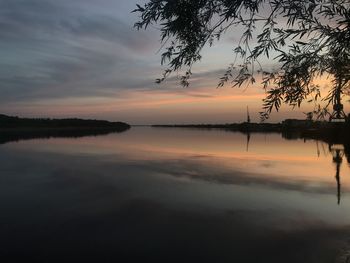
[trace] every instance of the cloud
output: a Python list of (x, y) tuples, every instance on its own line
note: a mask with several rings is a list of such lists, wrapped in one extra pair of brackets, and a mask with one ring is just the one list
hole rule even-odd
[(143, 31), (138, 32), (129, 25), (125, 23), (116, 17), (112, 17), (100, 15), (101, 16), (87, 17), (80, 17), (74, 21), (62, 22), (62, 26), (70, 31), (74, 35), (81, 37), (88, 38), (98, 38), (115, 43), (118, 43), (137, 52), (150, 51), (152, 42), (151, 35)]
[[(148, 103), (157, 101), (156, 105), (164, 105), (169, 101), (183, 102), (183, 105), (189, 105), (187, 98), (215, 98), (221, 90), (215, 90), (220, 77), (224, 74), (226, 66), (232, 61), (232, 45), (225, 42), (210, 49), (203, 50), (203, 61), (195, 65), (190, 87), (186, 89), (180, 86), (178, 77), (174, 75), (161, 85), (157, 85), (153, 82), (161, 76), (160, 56), (157, 52), (160, 46), (158, 30), (151, 27), (146, 31), (136, 31), (133, 27), (134, 22), (138, 20), (137, 14), (130, 13), (137, 3), (142, 4), (145, 0), (136, 1), (122, 0), (77, 0), (73, 1), (67, 0), (0, 0), (0, 111), (9, 114), (23, 115), (52, 114), (50, 106), (55, 101), (55, 117), (63, 116), (68, 102), (79, 107), (84, 104), (85, 108), (70, 112), (72, 117), (84, 110), (85, 117), (111, 118), (117, 114), (116, 108), (110, 108), (111, 115), (102, 115), (106, 111), (87, 110), (93, 101), (100, 100), (100, 106), (111, 104), (111, 100), (122, 101), (124, 105), (134, 103), (130, 100), (144, 100)], [(170, 111), (156, 111), (150, 111), (142, 117), (147, 122), (169, 118)], [(133, 122), (140, 122), (140, 108), (135, 107), (120, 117)], [(189, 117), (194, 120), (207, 119), (206, 122), (211, 122), (209, 110), (203, 110), (207, 105), (204, 99), (198, 115)], [(249, 89), (248, 93), (258, 93), (256, 89)], [(232, 119), (231, 114), (230, 117), (223, 117), (224, 122)], [(173, 119), (178, 109), (172, 109)], [(179, 114), (179, 121), (183, 120), (183, 114)], [(255, 101), (260, 105), (260, 97)], [(216, 109), (222, 108), (221, 103)]]
[(77, 2), (73, 4), (69, 1), (40, 1), (36, 0), (16, 1), (1, 0), (0, 5), (0, 36), (2, 40), (0, 46), (0, 54), (2, 58), (0, 62), (0, 89), (2, 102), (26, 102), (51, 98), (80, 97), (110, 95), (111, 90), (115, 91), (133, 87), (133, 80), (140, 81), (132, 75), (141, 72), (144, 65), (141, 61), (145, 52), (150, 50), (154, 41), (151, 35), (145, 32), (136, 32), (132, 27), (131, 21), (124, 21), (108, 12), (108, 8), (95, 10), (82, 2)]

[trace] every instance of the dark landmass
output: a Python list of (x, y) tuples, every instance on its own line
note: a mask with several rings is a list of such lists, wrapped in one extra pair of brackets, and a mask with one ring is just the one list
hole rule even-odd
[(318, 137), (323, 138), (336, 135), (342, 137), (347, 135), (350, 130), (350, 122), (326, 122), (305, 120), (291, 119), (287, 119), (280, 123), (247, 123), (249, 122), (226, 124), (182, 124), (160, 125), (152, 125), (152, 127), (165, 128), (182, 128), (205, 129), (223, 129), (229, 131), (237, 131), (245, 133), (264, 132), (272, 132), (281, 133), (285, 134), (287, 139), (298, 138), (306, 136), (312, 138), (318, 139)]
[(249, 123), (245, 122), (243, 123), (221, 124), (184, 124), (156, 125), (152, 125), (152, 127), (165, 128), (184, 128), (205, 129), (221, 129), (233, 131), (250, 132), (280, 132), (282, 131), (282, 127), (280, 123)]
[(13, 117), (0, 114), (0, 144), (12, 141), (16, 141), (28, 139), (42, 138), (65, 137), (75, 138), (87, 136), (93, 136), (109, 134), (109, 133), (122, 132), (130, 129), (130, 125), (122, 122), (112, 122), (101, 120), (86, 120), (74, 118), (70, 119), (37, 119)]
[(280, 123), (250, 123), (246, 122), (242, 123), (226, 124), (203, 124), (157, 125), (152, 125), (152, 127), (165, 128), (180, 128), (203, 129), (222, 129), (228, 131), (234, 131), (241, 132), (245, 134), (256, 133), (280, 133), (286, 139), (312, 139), (326, 142), (330, 145), (337, 144), (342, 144), (346, 149), (346, 154), (349, 161), (350, 159), (350, 122), (328, 122), (292, 119), (288, 119)]
[(111, 122), (103, 120), (89, 120), (74, 118), (60, 119), (38, 118), (22, 118), (9, 116), (0, 114), (0, 129), (36, 129), (65, 129), (69, 128), (71, 129), (75, 128), (79, 129), (100, 128), (109, 128), (117, 130), (125, 130), (130, 128), (129, 124), (121, 122)]

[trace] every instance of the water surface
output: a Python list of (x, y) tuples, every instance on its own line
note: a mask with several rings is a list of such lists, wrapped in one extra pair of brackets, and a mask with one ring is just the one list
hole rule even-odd
[(253, 134), (249, 136), (239, 133), (220, 131), (138, 127), (123, 133), (93, 137), (37, 139), (0, 144), (0, 254), (10, 262), (238, 262), (333, 262), (339, 250), (343, 249), (349, 237), (350, 209), (350, 169), (342, 145), (330, 146), (322, 142), (284, 139), (280, 134)]

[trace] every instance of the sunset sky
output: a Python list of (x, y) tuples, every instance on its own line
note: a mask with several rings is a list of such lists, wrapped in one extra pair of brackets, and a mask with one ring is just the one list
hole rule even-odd
[[(206, 48), (203, 52), (203, 61), (193, 68), (194, 75), (190, 87), (184, 88), (179, 86), (175, 76), (160, 86), (153, 81), (160, 76), (163, 69), (160, 65), (160, 51), (159, 32), (154, 28), (147, 31), (136, 31), (132, 26), (138, 19), (137, 14), (131, 13), (137, 3), (142, 4), (145, 0), (17, 0), (0, 0), (0, 52), (1, 56), (0, 65), (0, 112), (5, 114), (32, 117), (70, 117), (93, 118), (124, 121), (134, 124), (173, 123), (224, 123), (244, 121), (246, 117), (246, 107), (249, 106), (252, 119), (258, 122), (264, 93), (259, 85), (246, 89), (216, 88), (220, 76), (224, 73), (227, 66), (235, 58), (232, 50), (239, 34), (233, 31), (211, 48)], [(308, 107), (293, 111), (289, 108), (284, 108), (280, 114), (272, 113), (271, 122), (290, 117), (305, 118), (303, 113)], [(272, 60), (266, 67), (275, 66)]]

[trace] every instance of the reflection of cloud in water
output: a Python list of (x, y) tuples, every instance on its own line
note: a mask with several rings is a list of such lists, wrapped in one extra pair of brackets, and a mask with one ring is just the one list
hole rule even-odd
[[(0, 224), (1, 248), (13, 261), (62, 262), (68, 258), (75, 261), (112, 262), (278, 262), (302, 262), (308, 263), (332, 262), (335, 254), (348, 236), (349, 211), (350, 199), (344, 194), (341, 206), (336, 205), (336, 183), (334, 178), (335, 170), (331, 155), (315, 158), (314, 145), (286, 142), (274, 136), (271, 145), (252, 137), (249, 154), (245, 152), (245, 141), (228, 133), (202, 133), (171, 130), (158, 133), (154, 130), (147, 136), (147, 130), (131, 130), (126, 133), (93, 138), (40, 140), (6, 144), (0, 146)], [(342, 179), (343, 193), (347, 190), (346, 175)]]
[[(20, 261), (31, 259), (40, 262), (47, 259), (51, 262), (61, 262), (68, 258), (75, 261), (94, 262), (181, 262), (262, 262), (297, 262), (318, 263), (332, 260), (346, 233), (343, 228), (335, 227), (301, 213), (293, 217), (282, 211), (235, 209), (218, 210), (177, 205), (155, 199), (146, 191), (157, 191), (162, 186), (165, 191), (178, 187), (173, 180), (169, 186), (164, 175), (180, 176), (181, 172), (171, 173), (167, 170), (182, 169), (185, 174), (202, 173), (206, 167), (199, 171), (195, 163), (178, 160), (161, 164), (155, 163), (130, 162), (120, 159), (115, 162), (106, 161), (105, 157), (77, 156), (49, 154), (39, 154), (24, 157), (17, 153), (3, 156), (6, 161), (1, 169), (10, 177), (0, 179), (0, 192), (8, 199), (0, 198), (0, 205), (3, 212), (0, 221), (8, 227), (0, 229), (1, 235), (7, 239), (1, 239), (0, 244), (5, 253), (3, 257), (8, 257)], [(21, 165), (17, 166), (15, 160), (21, 160)], [(156, 181), (161, 173), (161, 182)], [(160, 165), (168, 169), (157, 169)], [(16, 188), (19, 192), (10, 191)], [(178, 189), (175, 193), (182, 194)], [(20, 249), (21, 253), (15, 253)]]
[[(305, 262), (309, 263), (331, 262), (338, 248), (341, 244), (339, 240), (344, 234), (341, 230), (328, 227), (314, 222), (295, 231), (277, 228), (272, 225), (258, 225), (254, 224), (261, 215), (240, 213), (213, 214), (208, 212), (188, 211), (166, 207), (156, 202), (139, 199), (127, 200), (121, 205), (109, 206), (104, 212), (98, 209), (99, 204), (105, 206), (102, 202), (96, 202), (87, 206), (79, 205), (86, 210), (76, 210), (72, 213), (57, 213), (57, 209), (61, 212), (55, 203), (48, 212), (33, 210), (38, 213), (35, 221), (27, 225), (17, 226), (15, 232), (12, 225), (1, 233), (7, 237), (6, 243), (0, 242), (3, 249), (7, 249), (5, 257), (11, 255), (11, 259), (34, 259), (39, 262), (49, 258), (51, 262), (60, 262), (68, 258), (75, 261), (94, 262), (110, 262), (111, 258), (115, 262), (176, 262), (221, 262)], [(72, 198), (70, 206), (77, 205), (77, 200)], [(20, 246), (21, 254), (16, 253)], [(25, 231), (25, 236), (19, 231)], [(304, 222), (298, 222), (299, 226)]]
[[(289, 177), (285, 178), (274, 175), (269, 176), (264, 173), (257, 173), (224, 167), (207, 165), (202, 162), (198, 162), (191, 160), (164, 160), (160, 161), (150, 161), (144, 162), (140, 161), (134, 164), (134, 165), (143, 169), (180, 178), (186, 178), (194, 180), (201, 180), (221, 184), (246, 185), (254, 184), (274, 188), (278, 190), (293, 190), (303, 192), (325, 193), (332, 194), (334, 193), (334, 187), (332, 183), (323, 182), (319, 183), (314, 180), (310, 180), (297, 178), (294, 179)], [(270, 167), (273, 165), (264, 163), (262, 164), (266, 167)]]
[[(228, 262), (293, 262), (310, 263), (331, 262), (349, 232), (347, 225), (349, 221), (348, 199), (339, 207), (333, 198), (335, 187), (333, 174), (329, 174), (328, 181), (310, 175), (293, 177), (290, 171), (287, 175), (278, 173), (280, 163), (269, 160), (225, 159), (206, 154), (199, 149), (195, 155), (172, 154), (165, 158), (137, 156), (111, 140), (104, 141), (109, 145), (108, 150), (98, 148), (103, 137), (74, 140), (52, 140), (3, 145), (0, 149), (0, 207), (1, 211), (0, 224), (1, 246), (5, 257), (11, 257), (11, 261), (64, 262), (68, 258), (73, 261), (108, 262)], [(120, 141), (127, 141), (128, 133)]]
[[(126, 173), (132, 175), (136, 170), (148, 175), (156, 174), (167, 175), (178, 178), (204, 181), (218, 184), (239, 185), (258, 185), (271, 188), (278, 190), (289, 190), (312, 193), (317, 193), (334, 194), (334, 182), (332, 177), (329, 181), (318, 181), (312, 178), (284, 176), (277, 174), (268, 174), (265, 172), (259, 172), (249, 169), (243, 170), (244, 167), (222, 165), (221, 160), (216, 158), (204, 155), (185, 156), (185, 158), (181, 159), (147, 160), (137, 159), (129, 160), (127, 156), (114, 154), (93, 156), (76, 156), (72, 159), (68, 156), (55, 154), (41, 153), (40, 152), (35, 155), (27, 156), (20, 163), (16, 162), (16, 169), (21, 170), (22, 165), (24, 173), (28, 168), (25, 164), (31, 165), (36, 160), (41, 160), (37, 167), (44, 167), (47, 161), (47, 168), (57, 166), (60, 170), (64, 167), (71, 167), (72, 171), (64, 171), (71, 173), (84, 174), (95, 172), (97, 178), (100, 178), (100, 172), (113, 176)], [(274, 166), (273, 162), (263, 160), (257, 164), (265, 168), (270, 168)], [(342, 191), (345, 192), (349, 189), (344, 185)], [(66, 163), (62, 168), (61, 163)], [(71, 183), (75, 180), (71, 177)], [(59, 175), (60, 171), (54, 172)]]

